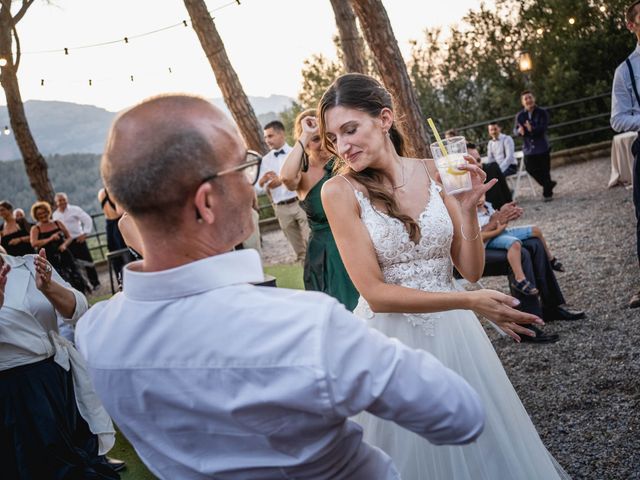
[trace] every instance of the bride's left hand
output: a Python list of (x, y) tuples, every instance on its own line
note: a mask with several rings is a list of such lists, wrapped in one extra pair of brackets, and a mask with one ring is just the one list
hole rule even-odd
[(471, 190), (464, 192), (458, 193), (452, 196), (457, 199), (460, 204), (462, 209), (468, 211), (475, 213), (477, 208), (477, 204), (480, 198), (484, 194), (497, 183), (498, 179), (493, 179), (485, 183), (486, 178), (486, 174), (471, 156), (465, 155), (465, 159), (469, 163), (456, 167), (460, 170), (465, 170), (469, 172), (471, 176), (472, 186)]

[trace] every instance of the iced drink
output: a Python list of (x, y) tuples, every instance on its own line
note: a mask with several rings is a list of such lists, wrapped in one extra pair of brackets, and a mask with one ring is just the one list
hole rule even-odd
[(437, 142), (431, 144), (431, 150), (445, 190), (447, 194), (454, 194), (466, 191), (471, 190), (472, 186), (471, 177), (468, 171), (457, 169), (458, 166), (468, 164), (464, 157), (467, 153), (466, 145), (466, 141), (464, 137), (459, 136), (442, 140), (442, 142), (447, 154), (445, 156)]

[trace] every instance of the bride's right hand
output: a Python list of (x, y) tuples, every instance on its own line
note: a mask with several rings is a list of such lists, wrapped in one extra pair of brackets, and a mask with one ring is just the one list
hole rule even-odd
[(497, 326), (516, 341), (520, 343), (520, 338), (519, 334), (531, 336), (535, 336), (534, 332), (520, 325), (521, 324), (529, 324), (544, 325), (544, 322), (537, 316), (514, 309), (520, 302), (515, 298), (497, 291), (491, 290), (483, 289), (474, 291), (468, 292), (471, 297), (471, 309), (478, 314), (483, 316), (497, 324)]

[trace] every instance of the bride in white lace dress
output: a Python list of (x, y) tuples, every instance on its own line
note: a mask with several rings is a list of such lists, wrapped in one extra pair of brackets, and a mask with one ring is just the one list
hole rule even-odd
[(485, 430), (476, 443), (464, 446), (436, 446), (395, 424), (364, 413), (357, 418), (364, 431), (364, 440), (381, 448), (391, 455), (405, 480), (516, 480), (549, 480), (569, 477), (546, 450), (473, 310), (492, 320), (517, 341), (520, 334), (533, 334), (519, 323), (541, 323), (541, 319), (513, 309), (517, 301), (508, 295), (488, 290), (469, 292), (457, 290), (452, 275), (453, 265), (467, 279), (476, 280), (481, 276), (484, 264), (484, 249), (479, 233), (475, 207), (476, 199), (494, 183), (483, 184), (485, 176), (480, 168), (470, 165), (465, 168), (472, 173), (474, 189), (454, 198), (446, 195), (434, 179), (436, 171), (432, 161), (403, 158), (403, 141), (395, 126), (390, 94), (376, 81), (364, 75), (348, 74), (337, 79), (324, 95), (319, 105), (322, 135), (326, 143), (344, 162), (342, 173), (326, 183), (322, 191), (323, 204), (343, 260), (351, 278), (362, 296), (354, 313), (363, 317), (369, 325), (412, 347), (429, 351), (447, 366), (462, 375), (481, 395), (487, 414)]

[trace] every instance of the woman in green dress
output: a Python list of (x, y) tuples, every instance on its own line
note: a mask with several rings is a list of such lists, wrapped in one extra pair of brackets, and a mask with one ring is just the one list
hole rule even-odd
[(323, 208), (320, 195), (323, 184), (332, 176), (334, 157), (322, 147), (314, 109), (309, 109), (299, 114), (295, 122), (296, 143), (286, 158), (280, 173), (281, 180), (288, 189), (297, 192), (301, 207), (306, 213), (311, 230), (304, 267), (304, 281), (305, 289), (325, 292), (337, 299), (351, 311), (355, 308), (359, 295), (348, 275), (339, 254)]

